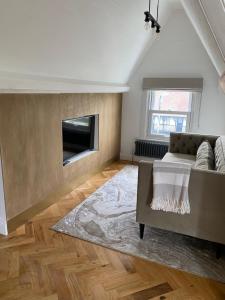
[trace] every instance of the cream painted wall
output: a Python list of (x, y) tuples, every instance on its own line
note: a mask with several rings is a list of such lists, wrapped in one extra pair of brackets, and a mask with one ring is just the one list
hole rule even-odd
[(204, 77), (204, 87), (202, 97), (202, 103), (200, 115), (200, 126), (196, 131), (200, 133), (221, 134), (225, 134), (225, 94), (219, 89), (218, 82), (218, 75), (184, 11), (179, 10), (164, 29), (143, 60), (139, 67), (129, 80), (130, 91), (123, 96), (122, 132), (121, 147), (121, 158), (130, 160), (132, 152), (135, 138), (142, 136), (143, 126), (143, 100), (142, 79), (145, 77)]

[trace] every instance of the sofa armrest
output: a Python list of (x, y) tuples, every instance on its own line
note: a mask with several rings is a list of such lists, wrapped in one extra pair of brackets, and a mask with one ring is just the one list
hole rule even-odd
[(143, 224), (147, 224), (153, 227), (169, 230), (179, 233), (188, 235), (215, 242), (225, 244), (224, 219), (225, 221), (225, 174), (214, 171), (209, 171), (193, 168), (191, 170), (189, 186), (189, 197), (191, 209), (191, 213), (183, 215), (160, 211), (151, 210), (150, 204), (153, 193), (153, 162), (140, 162), (139, 165), (138, 186), (137, 199), (137, 206), (136, 221)]
[(153, 196), (153, 162), (141, 161), (139, 163), (138, 179), (137, 200), (137, 212), (136, 217), (138, 221), (138, 215), (142, 213), (142, 211), (146, 209), (146, 205), (150, 204), (151, 201)]
[(188, 133), (171, 133), (170, 135), (169, 152), (174, 153), (180, 153), (185, 154), (196, 155), (197, 153), (198, 148), (200, 145), (204, 140), (208, 140), (213, 148), (215, 147), (215, 143), (218, 136), (209, 135), (205, 135)]
[[(189, 198), (193, 213), (197, 212), (201, 213), (203, 209), (205, 215), (211, 215), (210, 219), (216, 221), (217, 216), (222, 215), (225, 219), (225, 174), (214, 171), (209, 171), (193, 168), (191, 170), (189, 186)], [(140, 220), (139, 216), (146, 211), (146, 207), (150, 207), (153, 195), (153, 162), (140, 161), (139, 166), (138, 179), (137, 202), (137, 220)]]
[(195, 168), (192, 168), (191, 173), (189, 185), (189, 196), (192, 206), (196, 205), (204, 209), (204, 214), (211, 214), (215, 213), (215, 217), (220, 215), (222, 213), (225, 219), (225, 174), (215, 171), (211, 171), (203, 170)]
[[(191, 170), (189, 186), (189, 196), (191, 204), (194, 206), (207, 208), (208, 214), (210, 209), (222, 209), (225, 217), (225, 174), (215, 171), (192, 168)], [(137, 214), (148, 206), (150, 205), (153, 195), (153, 162), (140, 161), (139, 166), (138, 179), (137, 202)]]

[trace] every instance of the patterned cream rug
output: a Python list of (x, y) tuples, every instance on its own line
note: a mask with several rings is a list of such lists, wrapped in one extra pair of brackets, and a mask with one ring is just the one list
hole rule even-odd
[(144, 239), (140, 241), (139, 234), (139, 226), (135, 220), (137, 184), (137, 177), (138, 171), (136, 166), (126, 166), (126, 167), (74, 209), (56, 224), (52, 228), (59, 232), (116, 250), (162, 264), (202, 276), (225, 282), (225, 260), (224, 256), (218, 260), (215, 257), (215, 247), (212, 243), (170, 232), (152, 228), (146, 225)]

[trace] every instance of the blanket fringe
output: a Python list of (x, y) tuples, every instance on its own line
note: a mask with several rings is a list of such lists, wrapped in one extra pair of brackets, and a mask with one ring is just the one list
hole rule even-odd
[(168, 198), (153, 198), (151, 205), (151, 208), (154, 210), (161, 210), (167, 212), (171, 212), (180, 214), (184, 215), (185, 214), (190, 214), (190, 206), (189, 201), (182, 201), (182, 203), (181, 204), (176, 202), (174, 199)]

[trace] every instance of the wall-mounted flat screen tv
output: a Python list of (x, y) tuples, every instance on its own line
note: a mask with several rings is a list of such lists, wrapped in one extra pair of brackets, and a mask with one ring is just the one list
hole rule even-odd
[(70, 163), (72, 158), (83, 152), (87, 151), (91, 151), (95, 150), (95, 138), (96, 116), (94, 115), (90, 116), (85, 116), (71, 119), (63, 120), (62, 123), (63, 147), (63, 165)]

